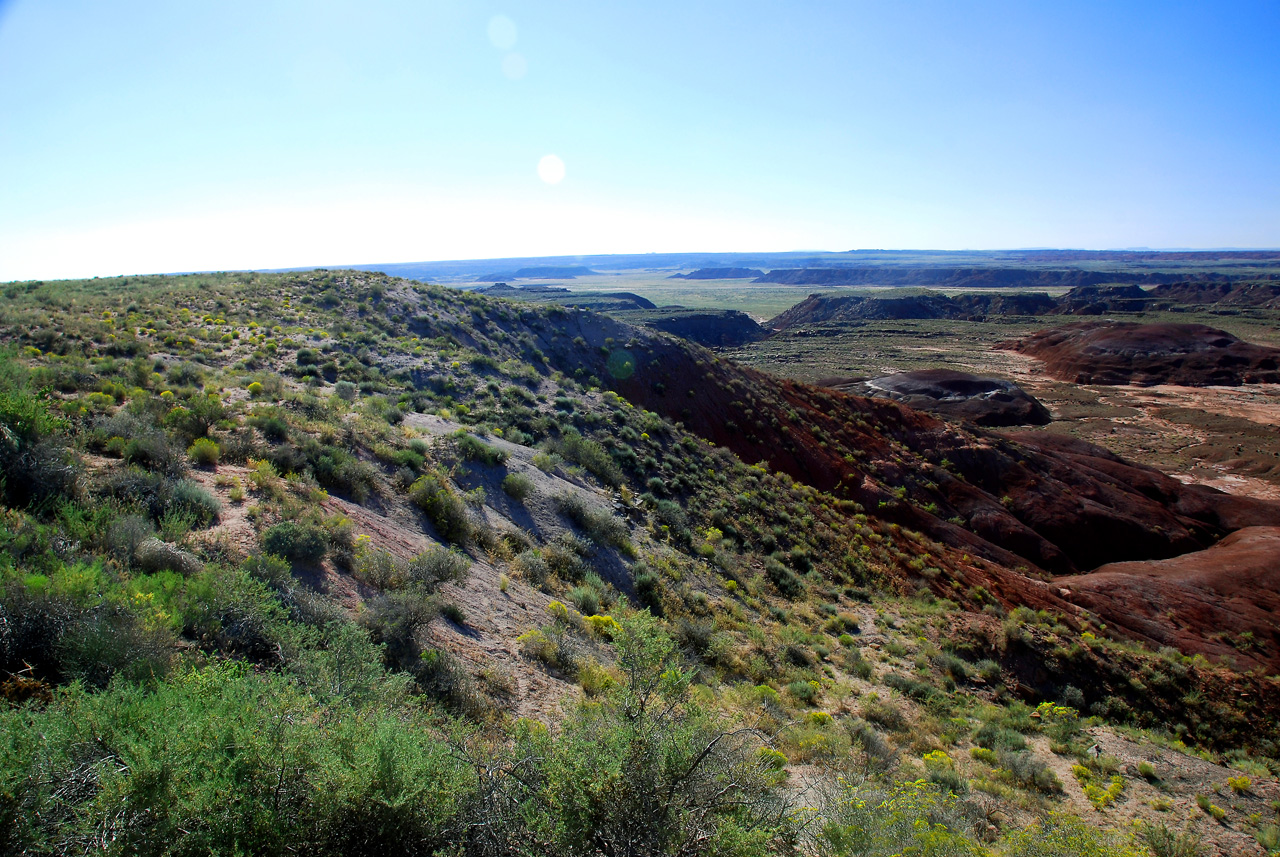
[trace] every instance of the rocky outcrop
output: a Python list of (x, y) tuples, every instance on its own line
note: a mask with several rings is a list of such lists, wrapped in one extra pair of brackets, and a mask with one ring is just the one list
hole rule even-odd
[(1043, 360), (1045, 371), (1054, 377), (1075, 383), (1149, 386), (1157, 384), (1175, 384), (1191, 386), (1236, 385), (1243, 383), (1280, 383), (1280, 350), (1243, 342), (1227, 332), (1199, 324), (1141, 324), (1106, 322), (1081, 322), (1035, 333), (1028, 337), (999, 345)]
[(886, 398), (914, 408), (984, 426), (1044, 425), (1052, 421), (1052, 415), (1040, 402), (1010, 381), (947, 369), (927, 369), (899, 373), (863, 381), (845, 381), (834, 379), (819, 381), (818, 385), (875, 398)]

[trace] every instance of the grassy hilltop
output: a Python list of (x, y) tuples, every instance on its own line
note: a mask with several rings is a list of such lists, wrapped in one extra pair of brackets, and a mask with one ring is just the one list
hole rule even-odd
[[(1181, 552), (1232, 529), (1165, 485), (1141, 497), (1060, 472), (1062, 458), (898, 408), (777, 380), (674, 337), (571, 307), (524, 304), (358, 271), (122, 278), (9, 284), (0, 303), (0, 851), (18, 854), (643, 854), (1004, 855), (1262, 853), (1280, 848), (1277, 736), (1280, 694), (1266, 670), (1122, 638), (1056, 593), (1051, 576), (1113, 559), (1087, 528), (1123, 533), (1124, 549)], [(1064, 486), (1091, 499), (1075, 536), (1036, 519)], [(1157, 524), (1122, 517), (1141, 505)]]

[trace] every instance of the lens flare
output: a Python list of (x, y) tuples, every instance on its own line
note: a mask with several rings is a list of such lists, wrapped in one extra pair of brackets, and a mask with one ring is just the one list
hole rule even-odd
[(524, 57), (519, 53), (513, 52), (506, 55), (502, 61), (501, 65), (504, 76), (511, 80), (518, 80), (524, 77), (527, 71), (527, 63)]
[(561, 158), (553, 154), (548, 154), (541, 158), (537, 167), (537, 172), (542, 181), (550, 185), (558, 184), (565, 176), (565, 165)]
[(517, 29), (515, 23), (505, 15), (496, 15), (491, 18), (488, 24), (487, 32), (490, 43), (499, 50), (508, 51), (514, 46), (517, 40)]

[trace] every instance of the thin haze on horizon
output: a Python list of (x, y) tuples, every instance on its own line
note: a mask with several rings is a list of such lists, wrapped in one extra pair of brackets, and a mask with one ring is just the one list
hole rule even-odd
[(1280, 236), (1280, 7), (1273, 2), (1083, 2), (1068, 4), (901, 2), (592, 3), (248, 0), (202, 3), (0, 0), (0, 280), (175, 271), (612, 253), (882, 248), (1137, 247), (1276, 247)]

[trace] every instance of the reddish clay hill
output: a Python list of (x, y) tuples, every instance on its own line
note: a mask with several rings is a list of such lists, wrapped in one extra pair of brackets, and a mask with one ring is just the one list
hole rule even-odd
[(1280, 350), (1245, 342), (1224, 331), (1199, 324), (1152, 324), (1085, 322), (1042, 331), (1002, 346), (1043, 360), (1046, 373), (1059, 379), (1083, 384), (1134, 385), (1176, 384), (1189, 386), (1234, 385), (1245, 383), (1280, 383)]
[(567, 374), (609, 378), (610, 352), (626, 345), (634, 371), (609, 384), (634, 404), (662, 413), (748, 462), (762, 461), (804, 483), (858, 503), (869, 512), (930, 535), (938, 541), (1007, 567), (1070, 574), (1116, 561), (1161, 559), (1207, 548), (1232, 531), (1250, 525), (1280, 525), (1280, 506), (1182, 483), (1149, 468), (1129, 463), (1093, 445), (1046, 433), (1004, 435), (952, 424), (886, 399), (870, 399), (784, 380), (723, 360), (704, 348), (658, 333), (643, 331), (595, 314), (569, 312), (559, 323), (556, 337), (545, 342), (550, 365)]
[(1170, 645), (1182, 650), (1231, 657), (1240, 667), (1267, 666), (1272, 673), (1280, 667), (1280, 628), (1275, 618), (1280, 612), (1280, 527), (1252, 527), (1237, 531), (1206, 551), (1158, 561), (1109, 563), (1089, 574), (1060, 578), (1056, 584), (1070, 591), (1070, 599), (1100, 615), (1129, 634), (1157, 645)]

